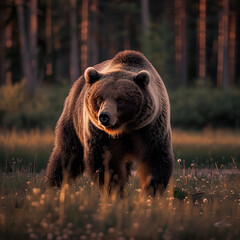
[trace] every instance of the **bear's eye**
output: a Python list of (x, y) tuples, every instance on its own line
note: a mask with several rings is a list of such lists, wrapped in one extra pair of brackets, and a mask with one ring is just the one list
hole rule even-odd
[(102, 98), (98, 98), (97, 101), (97, 105), (100, 106), (102, 104), (103, 100)]
[(115, 101), (117, 101), (117, 104), (121, 106), (122, 104), (123, 106), (124, 100), (121, 98), (119, 98)]

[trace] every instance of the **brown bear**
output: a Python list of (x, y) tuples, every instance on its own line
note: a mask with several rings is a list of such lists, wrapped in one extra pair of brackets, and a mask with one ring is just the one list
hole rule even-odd
[(172, 171), (174, 157), (172, 148), (170, 120), (170, 108), (168, 94), (161, 78), (155, 69), (142, 53), (134, 51), (124, 51), (119, 53), (112, 59), (86, 69), (84, 73), (74, 84), (65, 102), (63, 112), (56, 126), (54, 148), (48, 163), (46, 174), (46, 185), (51, 186), (60, 186), (64, 178), (70, 182), (86, 170), (90, 177), (101, 185), (108, 184), (109, 191), (114, 188), (122, 191), (131, 171), (132, 164), (135, 163), (142, 188), (149, 194), (155, 195), (157, 191), (161, 192), (167, 187)]

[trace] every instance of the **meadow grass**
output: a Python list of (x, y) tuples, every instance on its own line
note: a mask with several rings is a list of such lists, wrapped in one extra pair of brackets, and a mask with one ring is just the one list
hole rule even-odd
[[(116, 193), (109, 195), (102, 191), (85, 176), (78, 179), (72, 186), (66, 185), (61, 189), (46, 190), (44, 184), (44, 171), (38, 171), (44, 168), (52, 147), (54, 135), (52, 130), (41, 131), (33, 130), (29, 132), (7, 131), (0, 133), (0, 143), (2, 155), (0, 173), (0, 239), (55, 239), (59, 240), (68, 239), (132, 239), (161, 239), (165, 240), (180, 239), (240, 239), (240, 183), (239, 160), (239, 134), (230, 131), (185, 132), (178, 130), (173, 130), (173, 139), (174, 147), (178, 152), (174, 173), (167, 190), (163, 195), (154, 198), (142, 194), (137, 177), (133, 175), (127, 184), (125, 198), (121, 200)], [(213, 155), (213, 149), (219, 152), (228, 153), (227, 166), (218, 164), (218, 155)], [(204, 158), (201, 151), (206, 151), (210, 160), (201, 165), (194, 156)], [(183, 156), (188, 151), (193, 152), (188, 162)], [(41, 156), (43, 150), (46, 155)], [(5, 167), (6, 162), (9, 169)]]
[(154, 198), (142, 194), (136, 176), (131, 177), (127, 185), (125, 198), (121, 199), (116, 193), (109, 195), (99, 190), (97, 186), (84, 177), (78, 179), (73, 186), (66, 185), (61, 189), (46, 190), (44, 186), (43, 173), (33, 177), (29, 172), (18, 171), (9, 175), (2, 172), (0, 176), (1, 189), (0, 200), (0, 239), (120, 239), (162, 239), (166, 240), (177, 239), (240, 239), (240, 173), (238, 169), (228, 170), (213, 169), (208, 171), (195, 168), (187, 169), (181, 168), (181, 162), (177, 168), (167, 190), (163, 195)]
[[(200, 132), (194, 131), (188, 132), (176, 129), (173, 129), (173, 144), (175, 156), (176, 159), (182, 159), (185, 167), (190, 167), (192, 163), (202, 168), (209, 167), (215, 167), (216, 163), (220, 169), (222, 165), (231, 168), (236, 164), (239, 164), (240, 156), (240, 131), (224, 130), (208, 130)], [(19, 168), (24, 167), (24, 169), (33, 169), (37, 172), (45, 168), (53, 146), (54, 136), (54, 131), (50, 129), (43, 130), (35, 129), (30, 131), (2, 130), (0, 132), (0, 168), (11, 170), (17, 167)]]

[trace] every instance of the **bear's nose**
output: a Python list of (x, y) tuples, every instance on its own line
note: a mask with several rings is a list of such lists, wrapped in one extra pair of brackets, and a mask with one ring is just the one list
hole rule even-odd
[(109, 125), (111, 116), (108, 112), (104, 112), (100, 113), (99, 117), (99, 121), (100, 121), (102, 125), (107, 126)]

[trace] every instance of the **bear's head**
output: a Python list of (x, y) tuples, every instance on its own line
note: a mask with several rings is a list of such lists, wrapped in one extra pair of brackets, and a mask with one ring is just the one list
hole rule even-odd
[(88, 112), (88, 115), (92, 123), (98, 128), (104, 131), (113, 137), (120, 135), (125, 132), (129, 132), (133, 130), (133, 126), (138, 121), (138, 117), (143, 114), (145, 106), (149, 101), (146, 97), (147, 87), (150, 80), (150, 75), (147, 71), (143, 70), (137, 73), (122, 70), (105, 73), (100, 73), (94, 67), (90, 67), (85, 70), (84, 76), (85, 80), (88, 85), (88, 89), (85, 96), (85, 105)]

